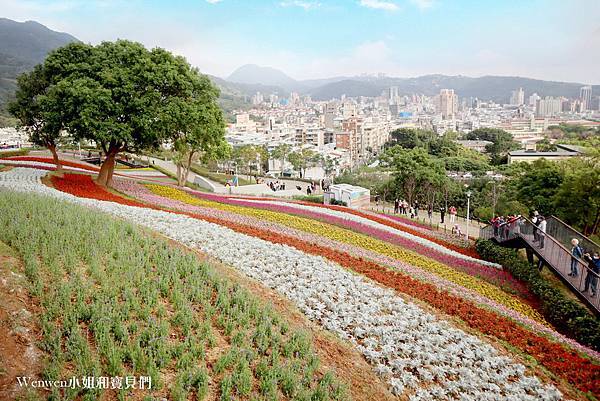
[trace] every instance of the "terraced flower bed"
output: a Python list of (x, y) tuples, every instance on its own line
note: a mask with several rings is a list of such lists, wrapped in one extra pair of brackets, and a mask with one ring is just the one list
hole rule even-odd
[[(1, 191), (0, 196), (0, 238), (23, 256), (31, 294), (38, 298), (43, 310), (39, 317), (42, 330), (41, 347), (47, 354), (43, 375), (47, 380), (58, 380), (75, 375), (117, 376), (148, 375), (153, 391), (137, 391), (141, 395), (153, 394), (166, 396), (174, 400), (184, 400), (193, 395), (197, 399), (243, 399), (346, 400), (348, 395), (332, 373), (321, 368), (310, 338), (305, 332), (292, 330), (284, 318), (263, 305), (248, 292), (219, 277), (210, 266), (198, 262), (196, 258), (170, 246), (166, 241), (149, 236), (131, 224), (108, 218), (95, 211), (44, 197)], [(66, 389), (62, 399), (93, 398), (101, 395), (99, 390), (76, 389)], [(131, 390), (112, 390), (113, 396), (126, 397)], [(54, 390), (48, 397), (60, 397), (59, 390)]]
[[(570, 397), (581, 398), (581, 394), (568, 390), (567, 382), (579, 389), (597, 395), (600, 373), (599, 366), (560, 342), (573, 343), (549, 329), (527, 328), (497, 312), (440, 289), (434, 283), (425, 283), (398, 271), (390, 271), (383, 263), (353, 255), (357, 247), (386, 258), (383, 248), (371, 251), (364, 242), (344, 241), (339, 235), (359, 235), (345, 229), (330, 237), (327, 232), (307, 229), (302, 225), (282, 225), (263, 210), (259, 214), (240, 212), (241, 206), (207, 203), (187, 204), (178, 199), (167, 199), (156, 194), (145, 194), (156, 197), (157, 204), (150, 207), (144, 203), (131, 205), (81, 198), (43, 186), (39, 181), (46, 172), (21, 169), (14, 169), (0, 175), (0, 185), (23, 191), (40, 193), (89, 206), (147, 226), (187, 245), (201, 249), (276, 290), (290, 299), (311, 319), (355, 345), (392, 390), (414, 400), (445, 399), (516, 399), (521, 400), (562, 399), (555, 386), (566, 388)], [(552, 373), (551, 378), (536, 369), (542, 381), (512, 357), (498, 343), (493, 346), (472, 333), (483, 333), (503, 341)], [(410, 300), (421, 300), (443, 312), (442, 316), (435, 316)], [(463, 322), (459, 327), (444, 320), (443, 315), (459, 317)], [(341, 228), (313, 221), (313, 225), (335, 232)], [(161, 210), (169, 200), (173, 208), (182, 207), (178, 212)], [(464, 331), (462, 324), (476, 330), (470, 334)], [(576, 349), (595, 355), (584, 347), (573, 345)], [(345, 248), (334, 249), (334, 243), (342, 244)], [(325, 238), (330, 242), (318, 243), (318, 238)], [(235, 214), (244, 220), (233, 221)], [(412, 259), (407, 265), (414, 269)]]

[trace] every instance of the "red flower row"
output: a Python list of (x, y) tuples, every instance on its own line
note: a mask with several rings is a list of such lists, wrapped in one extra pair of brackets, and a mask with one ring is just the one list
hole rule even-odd
[[(185, 215), (231, 228), (235, 231), (262, 239), (270, 242), (288, 245), (307, 253), (324, 257), (356, 272), (362, 274), (383, 285), (423, 301), (449, 315), (458, 317), (470, 327), (484, 334), (492, 336), (504, 341), (532, 356), (548, 370), (569, 382), (583, 392), (590, 392), (596, 396), (600, 396), (600, 366), (557, 343), (551, 341), (545, 337), (531, 332), (510, 319), (478, 306), (471, 302), (437, 289), (434, 285), (418, 281), (398, 271), (393, 271), (379, 264), (313, 243), (308, 243), (295, 238), (245, 225), (235, 223), (217, 218), (200, 216), (190, 213), (168, 210), (170, 212)], [(127, 205), (163, 210), (167, 209), (128, 200), (107, 191), (97, 186), (88, 175), (66, 174), (63, 180), (55, 177), (52, 180), (57, 189), (79, 196), (116, 202)]]
[[(45, 157), (25, 156), (16, 156), (7, 158), (8, 160), (27, 161), (45, 163), (49, 163), (53, 164), (54, 162), (52, 158)], [(96, 172), (100, 170), (98, 167), (90, 166), (86, 164), (73, 162), (66, 160), (61, 160), (60, 163), (64, 166), (74, 167), (84, 169), (90, 171)]]

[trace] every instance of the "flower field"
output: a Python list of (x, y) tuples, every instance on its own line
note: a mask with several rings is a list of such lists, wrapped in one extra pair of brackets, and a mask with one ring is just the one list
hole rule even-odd
[[(559, 400), (565, 397), (581, 399), (600, 395), (600, 367), (597, 353), (554, 331), (535, 309), (535, 301), (524, 287), (496, 265), (479, 261), (476, 254), (418, 227), (371, 213), (293, 202), (227, 197), (183, 191), (169, 186), (142, 185), (126, 180), (116, 180), (115, 189), (137, 200), (128, 199), (97, 187), (88, 175), (66, 174), (64, 178), (52, 177), (53, 189), (40, 182), (46, 171), (16, 168), (0, 174), (0, 187), (44, 195), (104, 212), (141, 225), (218, 259), (289, 299), (311, 320), (354, 346), (393, 393), (412, 400), (453, 399)], [(205, 364), (207, 374), (221, 383), (220, 391), (245, 399), (237, 383), (242, 371), (259, 383), (264, 372), (249, 361), (231, 365), (215, 374), (213, 364)], [(303, 387), (296, 383), (297, 395), (324, 391), (329, 400), (343, 397), (338, 382), (325, 372), (313, 372), (312, 380)], [(288, 361), (283, 354), (281, 366), (298, 366), (305, 362)], [(280, 380), (274, 378), (277, 394), (285, 394)], [(191, 274), (192, 268), (181, 266), (181, 274)], [(294, 372), (306, 372), (305, 368), (298, 367)]]

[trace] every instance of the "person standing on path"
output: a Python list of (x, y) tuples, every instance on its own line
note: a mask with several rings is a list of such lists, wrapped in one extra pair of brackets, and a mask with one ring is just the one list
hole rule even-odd
[(439, 208), (440, 216), (440, 223), (443, 224), (444, 224), (445, 212), (446, 212), (444, 207), (443, 206)]
[(449, 210), (450, 218), (450, 223), (455, 223), (456, 218), (457, 210), (455, 206), (451, 206)]
[(394, 205), (394, 214), (398, 214), (399, 210), (399, 207), (400, 203), (398, 198), (395, 198)]
[(575, 238), (574, 237), (571, 241), (572, 246), (571, 253), (572, 256), (571, 261), (571, 271), (568, 275), (572, 277), (577, 277), (578, 275), (578, 268), (577, 270), (578, 259), (581, 259), (583, 255), (583, 250), (579, 244), (579, 240)]

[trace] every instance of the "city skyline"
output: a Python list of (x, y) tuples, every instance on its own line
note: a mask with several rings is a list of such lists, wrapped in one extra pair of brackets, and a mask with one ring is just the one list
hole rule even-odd
[(382, 73), (398, 77), (410, 77), (431, 74), (478, 76), (491, 75), (516, 76), (600, 85), (600, 4), (590, 0), (579, 0), (565, 4), (555, 1), (532, 0), (515, 4), (488, 1), (406, 0), (316, 1), (285, 0), (244, 2), (233, 0), (182, 1), (171, 7), (165, 2), (78, 1), (0, 0), (3, 16), (19, 21), (34, 20), (54, 29), (72, 34), (82, 41), (92, 43), (123, 38), (139, 41), (149, 47), (160, 46), (182, 55), (203, 72), (225, 78), (244, 63), (274, 67), (299, 80)]

